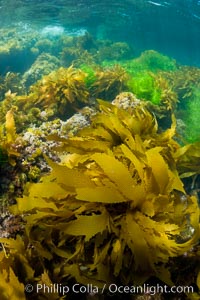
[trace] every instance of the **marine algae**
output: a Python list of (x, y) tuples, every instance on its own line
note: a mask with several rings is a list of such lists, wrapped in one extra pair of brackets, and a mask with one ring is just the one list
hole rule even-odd
[(67, 69), (62, 67), (44, 76), (33, 85), (31, 86), (28, 94), (18, 95), (9, 90), (5, 95), (5, 99), (0, 104), (0, 122), (4, 122), (7, 111), (16, 106), (16, 113), (15, 111), (17, 130), (21, 131), (29, 125), (34, 124), (39, 125), (43, 122), (57, 117), (64, 119), (74, 114), (79, 109), (89, 102), (89, 94), (85, 82), (85, 78), (87, 74), (80, 70), (71, 66)]
[(85, 73), (78, 69), (73, 68), (73, 66), (71, 66), (66, 69), (61, 67), (56, 71), (51, 72), (50, 74), (45, 76), (39, 81), (31, 87), (31, 92), (35, 98), (34, 102), (37, 107), (41, 107), (45, 108), (49, 107), (53, 109), (56, 113), (61, 115), (69, 113), (66, 109), (70, 109), (69, 103), (71, 106), (71, 108), (76, 107), (78, 108), (78, 105), (88, 102), (88, 93), (86, 89), (84, 81)]
[(111, 100), (115, 98), (117, 94), (118, 94), (126, 88), (126, 83), (128, 78), (128, 74), (126, 72), (124, 68), (123, 68), (119, 65), (114, 65), (114, 66), (101, 69), (101, 68), (97, 69), (95, 73), (96, 81), (92, 84), (91, 89), (91, 94), (93, 97), (107, 100)]
[(14, 166), (15, 164), (15, 158), (20, 155), (19, 154), (16, 148), (17, 142), (16, 144), (17, 136), (15, 123), (14, 116), (14, 108), (12, 108), (6, 113), (5, 120), (5, 124), (2, 124), (0, 128), (0, 136), (1, 140), (0, 143), (1, 151), (3, 155), (4, 158), (7, 157), (10, 164)]
[[(169, 259), (178, 257), (189, 251), (197, 243), (199, 236), (199, 211), (196, 197), (187, 195), (178, 173), (176, 162), (181, 148), (177, 142), (172, 139), (175, 133), (175, 120), (173, 116), (171, 128), (159, 133), (158, 126), (154, 116), (142, 105), (138, 105), (129, 112), (103, 101), (99, 101), (99, 112), (93, 119), (90, 126), (83, 129), (75, 136), (68, 139), (62, 139), (62, 145), (56, 150), (63, 158), (60, 164), (47, 160), (52, 170), (49, 175), (43, 177), (39, 183), (29, 183), (26, 188), (24, 196), (17, 199), (17, 204), (10, 207), (11, 213), (23, 215), (26, 222), (23, 236), (16, 239), (0, 239), (4, 249), (5, 255), (1, 255), (0, 264), (1, 268), (0, 275), (3, 281), (7, 280), (10, 285), (13, 276), (9, 277), (9, 271), (15, 278), (16, 285), (21, 291), (21, 284), (31, 283), (35, 284), (43, 281), (69, 283), (72, 279), (81, 284), (94, 284), (101, 289), (105, 283), (117, 282), (121, 284), (142, 284), (152, 276), (156, 276), (168, 285), (174, 285), (168, 267)], [(23, 273), (20, 268), (23, 264)], [(19, 297), (15, 299), (24, 299)]]

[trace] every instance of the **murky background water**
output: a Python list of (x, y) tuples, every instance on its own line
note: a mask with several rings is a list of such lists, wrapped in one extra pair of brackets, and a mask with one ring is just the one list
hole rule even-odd
[(102, 39), (109, 39), (115, 41), (125, 41), (133, 47), (135, 55), (147, 49), (153, 49), (173, 57), (183, 64), (187, 64), (199, 66), (200, 62), (199, 52), (200, 48), (199, 38), (200, 34), (200, 1), (196, 0), (156, 0), (152, 1), (148, 0), (104, 0), (100, 1), (94, 0), (51, 0), (47, 1), (23, 0), (2, 0), (0, 3), (0, 24), (1, 28), (10, 27), (17, 28), (18, 32), (26, 32), (34, 29), (42, 33), (61, 34), (65, 32), (69, 32), (76, 35), (80, 35), (87, 31), (92, 34), (95, 38)]

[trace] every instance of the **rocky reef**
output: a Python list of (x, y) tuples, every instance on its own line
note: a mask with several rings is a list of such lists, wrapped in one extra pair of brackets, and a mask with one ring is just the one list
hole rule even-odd
[[(168, 286), (191, 286), (194, 293), (181, 293), (182, 299), (199, 299), (199, 236), (200, 146), (199, 110), (200, 72), (198, 68), (181, 66), (176, 61), (153, 50), (144, 51), (139, 57), (131, 57), (131, 49), (124, 43), (113, 43), (109, 41), (98, 41), (88, 34), (77, 37), (59, 36), (42, 39), (36, 34), (31, 33), (24, 44), (13, 31), (8, 31), (0, 50), (2, 56), (10, 56), (15, 51), (30, 51), (33, 60), (27, 69), (22, 71), (14, 63), (9, 73), (2, 67), (0, 82), (0, 199), (1, 206), (0, 231), (1, 250), (0, 255), (0, 291), (6, 300), (17, 290), (16, 299), (65, 299), (59, 290), (49, 295), (42, 291), (37, 296), (34, 289), (36, 285), (57, 283), (72, 289), (75, 283), (85, 286), (90, 282), (99, 292), (109, 283), (125, 286), (146, 284)], [(141, 295), (129, 295), (127, 299), (167, 299), (167, 293), (157, 295), (153, 298), (142, 293)], [(28, 283), (33, 286), (33, 293), (24, 292), (24, 288)], [(110, 299), (107, 289), (106, 296), (94, 295), (98, 299)], [(84, 299), (90, 299), (92, 291), (85, 292)], [(16, 40), (10, 45), (9, 35)], [(180, 297), (177, 292), (173, 299)], [(68, 297), (74, 296), (69, 292)]]

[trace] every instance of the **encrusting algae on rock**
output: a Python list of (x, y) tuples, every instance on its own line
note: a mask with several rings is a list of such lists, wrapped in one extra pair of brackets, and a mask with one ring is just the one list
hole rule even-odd
[[(63, 143), (55, 149), (62, 159), (60, 163), (53, 162), (47, 158), (51, 171), (49, 175), (43, 177), (40, 182), (27, 184), (23, 198), (17, 198), (17, 203), (9, 208), (12, 214), (23, 215), (26, 222), (24, 233), (15, 239), (0, 239), (3, 245), (5, 254), (1, 253), (1, 268), (0, 277), (11, 284), (12, 275), (15, 276), (14, 281), (21, 291), (22, 284), (30, 283), (34, 285), (41, 282), (55, 282), (65, 284), (76, 282), (87, 286), (88, 282), (101, 289), (105, 283), (119, 283), (123, 285), (142, 284), (154, 276), (169, 286), (175, 285), (170, 273), (169, 260), (185, 254), (195, 246), (199, 238), (199, 212), (197, 198), (186, 194), (183, 184), (179, 176), (176, 162), (177, 153), (182, 148), (173, 138), (175, 131), (175, 119), (173, 115), (171, 127), (159, 133), (155, 117), (138, 101), (137, 105), (127, 111), (112, 104), (99, 100), (99, 112), (92, 117), (91, 124), (81, 130), (74, 136), (67, 139), (58, 137), (57, 140)], [(43, 293), (42, 297), (47, 300), (49, 296)], [(199, 271), (195, 270), (196, 278)], [(0, 286), (3, 292), (5, 287)], [(55, 300), (60, 298), (55, 295)]]

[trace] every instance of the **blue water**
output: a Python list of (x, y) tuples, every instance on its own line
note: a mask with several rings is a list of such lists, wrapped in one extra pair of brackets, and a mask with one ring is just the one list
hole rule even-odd
[(96, 39), (107, 39), (115, 41), (124, 41), (131, 45), (135, 55), (147, 49), (153, 49), (172, 57), (184, 64), (200, 66), (200, 45), (199, 41), (200, 33), (200, 1), (196, 0), (135, 0), (103, 0), (99, 1), (95, 0), (51, 0), (47, 1), (35, 0), (0, 0), (0, 24), (1, 28), (13, 28), (22, 33), (35, 30), (39, 33), (44, 33), (49, 31), (52, 35), (67, 33), (75, 34), (84, 34), (86, 31), (92, 34)]

